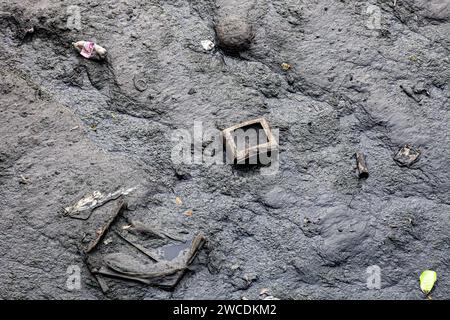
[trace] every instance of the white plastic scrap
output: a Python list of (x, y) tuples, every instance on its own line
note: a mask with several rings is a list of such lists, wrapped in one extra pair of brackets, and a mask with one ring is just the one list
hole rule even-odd
[(202, 40), (201, 43), (202, 47), (207, 51), (208, 51), (212, 50), (215, 46), (215, 45), (212, 41), (208, 40)]
[(73, 205), (65, 208), (64, 209), (68, 215), (73, 215), (76, 213), (82, 212), (88, 210), (92, 210), (98, 207), (111, 200), (116, 199), (122, 195), (127, 195), (137, 188), (132, 188), (124, 189), (122, 188), (114, 192), (105, 195), (99, 191), (95, 191), (91, 193), (86, 195)]

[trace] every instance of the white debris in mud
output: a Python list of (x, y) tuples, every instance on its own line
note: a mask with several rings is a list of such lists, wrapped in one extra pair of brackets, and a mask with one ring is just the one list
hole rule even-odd
[(201, 43), (202, 47), (207, 51), (208, 51), (212, 50), (215, 46), (215, 45), (212, 41), (208, 40), (202, 40)]

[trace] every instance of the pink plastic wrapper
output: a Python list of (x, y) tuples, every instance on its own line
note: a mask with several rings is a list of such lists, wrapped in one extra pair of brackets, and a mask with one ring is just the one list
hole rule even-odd
[(88, 58), (92, 57), (94, 53), (94, 49), (95, 43), (93, 42), (86, 42), (83, 47), (83, 48), (80, 53), (83, 57)]

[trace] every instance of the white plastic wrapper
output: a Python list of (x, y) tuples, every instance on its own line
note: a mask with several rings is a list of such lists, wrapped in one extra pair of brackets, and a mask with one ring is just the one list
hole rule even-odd
[(215, 46), (215, 45), (212, 41), (208, 40), (202, 40), (201, 43), (202, 47), (207, 51), (208, 51), (212, 50)]

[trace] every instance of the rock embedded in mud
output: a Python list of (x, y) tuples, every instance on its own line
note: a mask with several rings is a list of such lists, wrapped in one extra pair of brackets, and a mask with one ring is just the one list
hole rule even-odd
[(369, 174), (364, 154), (361, 152), (356, 152), (356, 159), (357, 163), (358, 173), (360, 179), (367, 179), (369, 176)]
[(225, 17), (219, 21), (219, 22), (216, 26), (216, 32), (219, 46), (223, 49), (227, 51), (236, 52), (243, 51), (249, 48), (254, 37), (253, 29), (251, 25), (244, 18), (234, 17)]
[(393, 159), (400, 167), (409, 167), (419, 160), (420, 154), (421, 156), (421, 151), (409, 145), (406, 145), (400, 149), (395, 155)]

